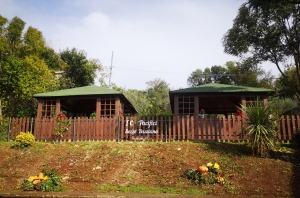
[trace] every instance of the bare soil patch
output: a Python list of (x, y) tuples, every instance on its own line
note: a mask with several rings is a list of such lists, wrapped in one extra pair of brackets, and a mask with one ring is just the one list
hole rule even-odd
[[(19, 192), (23, 190), (19, 188), (23, 180), (44, 170), (57, 169), (59, 175), (63, 176), (63, 192), (84, 192), (88, 193), (99, 192), (162, 193), (179, 193), (217, 195), (234, 195), (245, 196), (254, 195), (283, 197), (300, 196), (300, 155), (292, 149), (287, 149), (273, 153), (270, 158), (261, 158), (253, 157), (246, 144), (220, 143), (214, 143), (171, 142), (167, 143), (159, 142), (86, 142), (54, 143), (37, 143), (32, 147), (21, 150), (11, 148), (12, 142), (1, 142), (0, 147), (0, 192)], [(185, 170), (198, 167), (209, 162), (217, 162), (225, 176), (225, 185), (215, 184), (196, 185), (184, 176)]]

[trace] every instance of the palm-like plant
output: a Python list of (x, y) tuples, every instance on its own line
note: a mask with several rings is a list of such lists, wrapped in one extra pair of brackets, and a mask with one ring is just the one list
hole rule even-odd
[(274, 147), (274, 140), (276, 132), (273, 127), (272, 122), (272, 121), (269, 117), (271, 108), (267, 107), (263, 107), (265, 106), (257, 99), (252, 105), (246, 106), (241, 105), (243, 106), (239, 109), (243, 110), (246, 116), (244, 117), (246, 121), (245, 120), (246, 128), (247, 135), (251, 137), (250, 138), (251, 146), (253, 155), (264, 157), (268, 156), (270, 149), (271, 151)]

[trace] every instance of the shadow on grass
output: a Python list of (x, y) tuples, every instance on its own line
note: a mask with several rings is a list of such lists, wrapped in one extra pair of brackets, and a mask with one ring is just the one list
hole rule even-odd
[[(270, 154), (269, 158), (283, 161), (288, 162), (293, 164), (293, 176), (291, 186), (293, 193), (294, 194), (290, 196), (299, 197), (300, 197), (300, 147), (296, 148), (293, 144), (283, 144), (282, 146), (281, 144), (282, 151), (272, 151)], [(252, 156), (252, 153), (251, 148), (249, 143), (245, 143), (217, 142), (209, 142), (207, 143), (202, 143), (207, 146), (205, 147), (208, 149), (214, 152), (221, 154), (225, 154), (231, 156)]]
[(252, 155), (250, 145), (249, 147), (248, 143), (243, 142), (243, 143), (225, 142), (204, 142), (203, 144), (211, 151), (221, 154), (225, 154), (233, 156), (240, 156), (244, 155), (246, 156), (250, 156)]

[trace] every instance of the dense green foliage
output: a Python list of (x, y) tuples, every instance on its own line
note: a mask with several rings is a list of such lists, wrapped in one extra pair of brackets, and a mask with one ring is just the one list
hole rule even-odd
[(168, 84), (163, 80), (159, 79), (154, 79), (153, 81), (149, 81), (145, 84), (149, 85), (145, 91), (135, 90), (124, 90), (117, 87), (114, 87), (115, 90), (121, 91), (134, 106), (138, 112), (139, 117), (140, 116), (154, 116), (170, 115), (172, 114), (171, 109), (171, 107), (169, 97), (169, 93), (170, 89)]
[(7, 116), (11, 117), (14, 116), (24, 116), (28, 117), (34, 115), (36, 110), (35, 102), (32, 96), (33, 94), (47, 91), (57, 89), (57, 84), (53, 74), (47, 65), (42, 55), (46, 48), (46, 44), (42, 34), (39, 30), (30, 26), (24, 33), (25, 22), (16, 16), (10, 21), (0, 16), (0, 93), (0, 115)]
[[(65, 72), (63, 75), (64, 79), (67, 79), (76, 87), (86, 86), (94, 84), (94, 80), (96, 77), (96, 72), (102, 70), (102, 67), (99, 61), (94, 59), (90, 60), (87, 59), (87, 57), (86, 53), (82, 50), (81, 51), (74, 48), (72, 49), (67, 49), (61, 52), (60, 55), (63, 61), (66, 63)], [(66, 86), (69, 88), (71, 87)]]

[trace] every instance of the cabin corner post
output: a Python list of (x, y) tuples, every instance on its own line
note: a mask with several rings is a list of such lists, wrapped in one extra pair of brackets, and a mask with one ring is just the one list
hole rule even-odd
[(38, 119), (41, 119), (42, 115), (42, 110), (43, 100), (42, 99), (38, 99), (38, 103), (37, 116)]
[(58, 116), (59, 115), (61, 111), (61, 107), (60, 98), (57, 98), (56, 101), (56, 108), (55, 115)]
[(245, 95), (241, 95), (241, 104), (244, 106), (246, 106), (246, 99)]
[(178, 95), (175, 95), (174, 98), (174, 115), (177, 116), (179, 115), (179, 99)]
[(194, 97), (194, 117), (197, 117), (199, 112), (199, 97), (200, 96), (196, 95)]
[(100, 118), (101, 110), (101, 98), (99, 97), (97, 97), (96, 102), (96, 118), (99, 119)]
[(120, 116), (120, 109), (121, 107), (120, 98), (121, 97), (117, 96), (115, 98), (115, 115), (116, 117)]
[(267, 107), (268, 105), (268, 101), (267, 94), (264, 94), (263, 96), (262, 94), (262, 98), (264, 107)]

